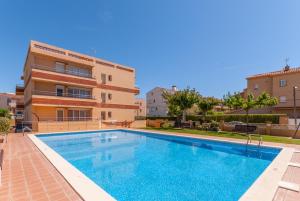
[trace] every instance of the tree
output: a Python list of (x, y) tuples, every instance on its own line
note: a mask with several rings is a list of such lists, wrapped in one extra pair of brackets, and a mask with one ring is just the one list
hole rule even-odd
[(179, 117), (181, 116), (182, 117), (182, 121), (186, 121), (186, 114), (187, 110), (191, 108), (197, 102), (199, 98), (199, 93), (194, 89), (190, 89), (188, 88), (180, 91), (172, 92), (164, 91), (162, 95), (163, 97), (166, 101), (168, 106), (169, 114), (170, 115)]
[(202, 111), (204, 119), (205, 122), (205, 118), (207, 114), (207, 112), (211, 111), (214, 107), (215, 106), (219, 104), (220, 102), (221, 101), (213, 97), (199, 97), (199, 99), (197, 103), (198, 108)]
[(252, 109), (264, 107), (269, 106), (273, 106), (277, 104), (278, 104), (278, 102), (277, 98), (270, 96), (268, 93), (264, 92), (255, 99), (254, 95), (249, 93), (245, 99), (238, 93), (234, 93), (232, 96), (229, 92), (228, 94), (224, 96), (224, 103), (231, 108), (236, 109), (241, 109), (245, 111), (246, 113), (246, 121), (247, 127), (248, 129), (249, 121), (249, 111)]

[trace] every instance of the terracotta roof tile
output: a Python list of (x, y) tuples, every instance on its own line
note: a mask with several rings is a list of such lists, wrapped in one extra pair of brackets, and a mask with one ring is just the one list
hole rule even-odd
[(246, 78), (249, 79), (261, 77), (273, 77), (273, 76), (285, 74), (296, 73), (300, 72), (300, 67), (295, 67), (297, 68), (289, 68), (289, 70), (282, 69), (282, 70), (270, 72), (259, 74), (253, 75)]

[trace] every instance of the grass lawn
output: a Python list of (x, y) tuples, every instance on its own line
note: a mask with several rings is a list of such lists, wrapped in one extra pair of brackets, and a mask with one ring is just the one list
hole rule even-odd
[[(247, 137), (244, 135), (239, 133), (233, 132), (228, 132), (224, 131), (220, 132), (210, 131), (204, 131), (192, 129), (185, 129), (167, 128), (156, 128), (148, 127), (142, 129), (149, 130), (164, 131), (168, 132), (172, 132), (183, 133), (199, 135), (208, 136), (214, 136), (230, 138), (239, 139), (245, 139), (246, 141)], [(300, 145), (300, 139), (294, 139), (287, 137), (283, 137), (266, 135), (262, 135), (263, 137), (263, 141), (270, 142), (280, 143), (291, 144), (295, 144)], [(255, 136), (251, 139), (255, 140)]]

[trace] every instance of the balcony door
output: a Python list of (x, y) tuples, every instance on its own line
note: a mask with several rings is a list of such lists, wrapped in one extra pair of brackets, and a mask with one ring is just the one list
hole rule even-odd
[(63, 121), (64, 119), (64, 110), (62, 109), (58, 109), (56, 112), (56, 121)]
[(56, 96), (63, 96), (64, 94), (64, 86), (58, 85), (56, 85)]

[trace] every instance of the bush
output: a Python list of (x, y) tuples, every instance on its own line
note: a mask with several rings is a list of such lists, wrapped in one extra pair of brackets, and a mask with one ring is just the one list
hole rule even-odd
[(168, 122), (169, 121), (165, 122), (160, 126), (163, 128), (171, 128), (173, 126)]
[[(271, 122), (274, 124), (278, 124), (280, 116), (284, 116), (281, 114), (249, 114), (249, 123), (262, 123)], [(237, 121), (246, 122), (246, 115), (244, 114), (225, 114), (223, 115), (207, 115), (206, 117), (206, 121), (210, 121), (214, 120), (215, 121), (220, 122), (220, 120), (224, 120), (226, 122)], [(187, 119), (189, 120), (198, 121), (202, 121), (202, 116), (188, 116)]]
[(9, 132), (10, 126), (10, 121), (9, 119), (4, 117), (0, 117), (0, 133), (4, 133), (5, 134)]
[(216, 121), (212, 120), (210, 124), (210, 126), (209, 130), (215, 131), (219, 131), (219, 123)]
[[(279, 124), (279, 120), (280, 116), (286, 116), (283, 114), (249, 114), (249, 123), (264, 123), (271, 122), (274, 124)], [(246, 122), (246, 115), (244, 114), (220, 114), (215, 115), (206, 115), (206, 117), (205, 117), (207, 122), (211, 122), (213, 120), (219, 122), (221, 121), (219, 120), (223, 120), (226, 122), (237, 121)], [(192, 115), (188, 115), (187, 118), (187, 120), (198, 121), (202, 122), (203, 120), (203, 116), (199, 115), (198, 116)], [(160, 119), (164, 120), (175, 121), (176, 119), (176, 117), (147, 117), (147, 119), (155, 120), (156, 119)]]
[(11, 116), (8, 110), (6, 109), (0, 108), (0, 117), (5, 117), (10, 119), (11, 117)]
[(164, 120), (175, 121), (176, 119), (176, 117), (162, 117), (156, 116), (158, 117), (146, 117), (147, 120), (158, 120), (156, 119)]

